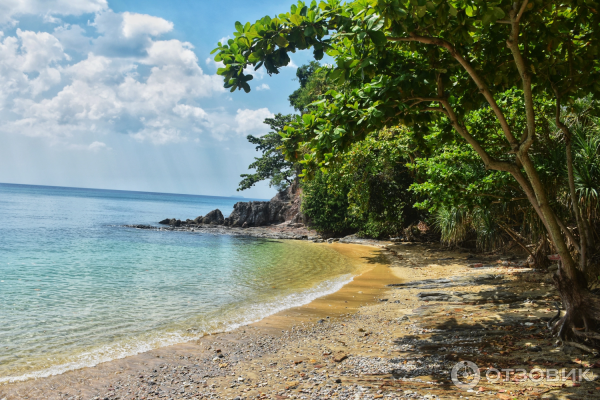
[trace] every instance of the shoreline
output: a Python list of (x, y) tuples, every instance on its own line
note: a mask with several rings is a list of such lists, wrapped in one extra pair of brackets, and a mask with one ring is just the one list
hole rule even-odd
[(136, 229), (160, 231), (185, 232), (199, 234), (226, 235), (237, 237), (246, 237), (270, 239), (291, 240), (307, 240), (319, 242), (323, 238), (316, 231), (308, 229), (304, 226), (300, 227), (288, 222), (283, 223), (267, 225), (255, 227), (248, 227), (244, 228), (219, 225), (201, 224), (200, 225), (175, 227), (169, 226), (139, 225), (124, 225), (125, 228)]
[[(557, 346), (544, 325), (557, 311), (552, 307), (558, 296), (550, 283), (550, 274), (522, 267), (513, 257), (475, 256), (459, 251), (448, 251), (437, 246), (404, 244), (390, 244), (383, 249), (333, 244), (346, 252), (356, 248), (370, 268), (335, 293), (317, 299), (307, 305), (286, 310), (230, 332), (206, 336), (196, 341), (168, 347), (49, 378), (0, 386), (0, 399), (63, 399), (84, 400), (215, 399), (247, 400), (252, 399), (416, 399), (421, 400), (483, 398), (510, 400), (514, 398), (571, 399), (600, 398), (600, 360), (568, 346)], [(449, 373), (458, 361), (471, 361), (477, 364), (485, 378), (488, 368), (514, 369), (499, 381), (482, 381), (468, 392), (453, 385)], [(565, 380), (560, 382), (518, 380), (514, 368), (550, 370), (550, 368), (588, 368), (596, 381)]]
[[(61, 381), (60, 377), (77, 374), (84, 371), (88, 372), (97, 369), (105, 370), (102, 374), (106, 373), (111, 374), (110, 370), (117, 367), (111, 364), (120, 364), (123, 360), (128, 364), (138, 364), (144, 361), (135, 358), (144, 358), (152, 352), (160, 353), (164, 350), (168, 353), (180, 351), (179, 347), (186, 347), (191, 344), (198, 344), (209, 338), (225, 336), (249, 329), (259, 329), (261, 334), (286, 327), (291, 324), (306, 323), (316, 318), (319, 313), (318, 308), (323, 307), (320, 302), (328, 302), (329, 298), (339, 292), (344, 291), (345, 287), (354, 283), (356, 279), (369, 272), (377, 266), (361, 266), (349, 279), (340, 286), (335, 287), (333, 292), (318, 295), (318, 297), (311, 299), (306, 303), (289, 307), (252, 322), (234, 325), (231, 329), (205, 334), (200, 338), (191, 338), (185, 341), (139, 352), (135, 354), (99, 362), (92, 366), (80, 366), (44, 376), (16, 376), (15, 380), (0, 382), (0, 398), (4, 400), (5, 389), (20, 386), (27, 387), (29, 383), (50, 380)], [(365, 246), (358, 244), (347, 246), (336, 244), (322, 244), (333, 247), (338, 250), (342, 247), (347, 247), (340, 252), (350, 258), (356, 259), (378, 250), (374, 245)], [(258, 238), (291, 240), (289, 237), (271, 237), (259, 236), (253, 231), (266, 229), (264, 226), (259, 228), (225, 228), (229, 231), (230, 229), (242, 231), (240, 235)], [(347, 250), (357, 246), (359, 255), (350, 256)], [(215, 228), (210, 226), (205, 233), (215, 233)], [(189, 231), (189, 229), (174, 228), (178, 231)], [(82, 377), (74, 376), (68, 379), (82, 379)], [(329, 282), (334, 285), (334, 280), (327, 280), (321, 283)], [(293, 317), (283, 316), (282, 314), (293, 314)], [(360, 302), (369, 296), (362, 295)], [(232, 234), (229, 232), (219, 232), (219, 234)], [(351, 308), (357, 301), (351, 301)], [(328, 314), (336, 314), (330, 309)], [(162, 355), (157, 355), (156, 358), (162, 358)], [(35, 372), (38, 373), (46, 371), (44, 370)], [(324, 309), (320, 314), (325, 314)], [(5, 399), (11, 399), (10, 395)], [(163, 230), (174, 230), (168, 228)], [(344, 310), (349, 307), (345, 305)]]

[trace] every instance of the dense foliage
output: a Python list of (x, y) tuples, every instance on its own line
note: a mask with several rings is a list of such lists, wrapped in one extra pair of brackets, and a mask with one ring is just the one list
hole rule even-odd
[[(600, 346), (600, 334), (586, 332), (600, 330), (600, 298), (588, 290), (590, 274), (598, 267), (598, 234), (593, 217), (597, 203), (597, 126), (593, 104), (587, 117), (583, 118), (574, 110), (577, 100), (600, 100), (600, 14), (597, 2), (586, 0), (526, 0), (517, 2), (505, 0), (357, 0), (347, 3), (329, 0), (293, 5), (289, 11), (274, 18), (265, 17), (252, 24), (236, 23), (235, 39), (219, 45), (215, 59), (226, 65), (217, 72), (224, 77), (226, 88), (250, 91), (248, 69), (264, 67), (271, 75), (290, 62), (288, 53), (311, 48), (317, 61), (326, 53), (335, 60), (326, 75), (331, 88), (285, 131), (282, 138), (288, 159), (304, 164), (303, 175), (307, 178), (343, 167), (348, 152), (380, 131), (398, 126), (407, 127), (419, 147), (412, 168), (426, 172), (424, 181), (416, 174), (418, 184), (412, 187), (418, 193), (436, 195), (420, 203), (437, 213), (436, 220), (446, 238), (455, 240), (469, 229), (487, 233), (476, 240), (489, 243), (498, 227), (517, 242), (524, 241), (523, 233), (535, 225), (526, 221), (539, 220), (541, 242), (549, 241), (560, 259), (560, 267), (554, 279), (566, 312), (552, 327), (562, 340), (578, 340)], [(444, 184), (454, 185), (457, 190), (444, 190)], [(520, 234), (514, 227), (523, 226)]]

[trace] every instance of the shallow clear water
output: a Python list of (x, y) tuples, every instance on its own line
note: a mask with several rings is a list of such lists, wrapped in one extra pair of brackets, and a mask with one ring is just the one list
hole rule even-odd
[(218, 207), (227, 216), (239, 199), (213, 197), (0, 184), (0, 382), (54, 374), (196, 338), (204, 333), (226, 330), (264, 317), (286, 308), (307, 303), (318, 296), (335, 291), (350, 279), (358, 266), (356, 262), (327, 247), (299, 241), (278, 241), (184, 232), (156, 231), (124, 228), (123, 224), (155, 224), (164, 217), (194, 218)]

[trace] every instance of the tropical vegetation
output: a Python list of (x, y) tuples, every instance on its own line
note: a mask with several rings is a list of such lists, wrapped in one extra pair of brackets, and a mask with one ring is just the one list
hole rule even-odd
[(410, 190), (419, 197), (416, 205), (431, 212), (446, 241), (461, 241), (473, 230), (481, 246), (496, 246), (495, 240), (505, 234), (528, 250), (527, 241), (537, 240), (558, 254), (561, 266), (554, 278), (566, 312), (552, 327), (562, 340), (577, 341), (580, 348), (600, 347), (600, 299), (589, 288), (598, 264), (597, 190), (598, 138), (597, 101), (600, 97), (600, 11), (595, 1), (583, 0), (560, 1), (406, 0), (358, 0), (347, 3), (330, 0), (308, 4), (300, 2), (274, 18), (267, 16), (253, 23), (236, 23), (235, 38), (219, 44), (215, 60), (225, 63), (218, 73), (224, 77), (226, 89), (250, 91), (251, 69), (264, 67), (271, 75), (290, 62), (289, 53), (310, 49), (317, 61), (327, 54), (334, 62), (323, 69), (329, 89), (281, 132), (282, 147), (288, 161), (302, 164), (302, 177), (309, 180), (323, 174), (341, 171), (355, 147), (376, 139), (384, 132), (395, 129), (405, 147), (401, 152), (414, 179)]

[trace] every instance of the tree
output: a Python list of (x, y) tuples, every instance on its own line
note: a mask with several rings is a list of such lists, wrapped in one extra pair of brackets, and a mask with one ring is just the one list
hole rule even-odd
[(257, 171), (252, 174), (241, 174), (242, 179), (237, 190), (242, 191), (250, 188), (262, 180), (269, 180), (269, 186), (274, 187), (279, 191), (285, 190), (288, 186), (292, 184), (298, 172), (294, 162), (287, 161), (280, 148), (282, 145), (282, 138), (279, 134), (293, 119), (292, 114), (286, 115), (279, 113), (272, 118), (265, 119), (264, 123), (270, 126), (271, 131), (262, 137), (256, 137), (252, 135), (247, 135), (247, 140), (251, 143), (257, 145), (256, 150), (262, 152), (262, 156), (256, 157), (254, 162), (249, 165), (249, 169), (254, 169)]
[[(594, 342), (593, 334), (574, 329), (580, 327), (591, 330), (600, 328), (600, 299), (592, 295), (581, 272), (587, 265), (589, 247), (593, 242), (576, 202), (571, 142), (573, 136), (563, 119), (563, 106), (587, 95), (600, 97), (600, 68), (598, 53), (600, 46), (600, 14), (595, 2), (580, 0), (560, 1), (526, 0), (521, 2), (472, 0), (437, 1), (417, 0), (360, 0), (343, 4), (336, 0), (293, 5), (290, 11), (275, 18), (265, 17), (253, 24), (236, 23), (235, 39), (219, 45), (215, 59), (226, 65), (217, 72), (225, 78), (225, 88), (251, 90), (248, 82), (252, 77), (244, 72), (247, 68), (264, 66), (271, 75), (290, 62), (288, 53), (310, 48), (318, 61), (326, 51), (335, 61), (327, 76), (333, 83), (346, 85), (347, 90), (327, 92), (331, 99), (324, 99), (292, 126), (287, 127), (284, 142), (289, 159), (311, 164), (325, 168), (354, 142), (362, 140), (370, 133), (387, 126), (404, 125), (417, 129), (435, 122), (454, 130), (477, 154), (486, 169), (506, 172), (514, 178), (545, 227), (561, 259), (561, 267), (554, 278), (567, 313), (553, 326), (561, 339), (573, 338)], [(555, 105), (556, 124), (563, 130), (573, 212), (581, 233), (578, 240), (557, 215), (543, 185), (533, 157), (541, 128), (535, 98), (551, 99)], [(503, 139), (485, 148), (484, 132), (471, 131), (464, 122), (465, 113), (488, 108), (493, 116), (492, 124)], [(504, 106), (498, 102), (497, 94), (514, 89), (522, 90), (524, 124), (510, 119)], [(567, 240), (574, 245), (579, 262), (579, 269), (567, 244)]]
[(326, 81), (326, 71), (320, 69), (320, 64), (315, 61), (311, 61), (311, 62), (298, 68), (296, 75), (300, 83), (300, 87), (289, 96), (290, 105), (303, 114), (308, 112), (308, 106), (316, 100), (318, 100), (320, 96), (327, 92), (329, 88)]

